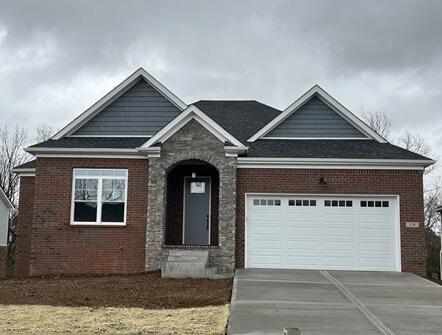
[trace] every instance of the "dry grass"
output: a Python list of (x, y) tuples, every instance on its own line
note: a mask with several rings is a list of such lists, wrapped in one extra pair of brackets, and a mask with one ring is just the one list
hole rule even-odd
[(188, 334), (197, 335), (224, 334), (228, 316), (228, 305), (200, 307), (196, 308), (153, 310), (138, 308), (124, 308), (102, 307), (97, 308), (79, 307), (58, 307), (42, 305), (0, 305), (0, 334), (20, 335), (24, 334), (29, 335), (43, 334), (47, 335), (64, 334), (111, 334), (115, 335), (142, 334)]

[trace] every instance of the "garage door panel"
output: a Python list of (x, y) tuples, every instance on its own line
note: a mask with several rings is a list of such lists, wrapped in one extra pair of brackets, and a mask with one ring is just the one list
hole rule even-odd
[(280, 267), (278, 265), (282, 263), (282, 257), (278, 255), (270, 254), (260, 254), (258, 255), (253, 255), (254, 263), (255, 265), (256, 263), (256, 267), (276, 268)]
[(350, 238), (354, 238), (356, 234), (355, 229), (352, 227), (341, 227), (336, 225), (332, 227), (327, 227), (323, 229), (324, 233), (324, 239), (332, 239), (337, 238), (341, 240), (346, 240)]
[(254, 249), (265, 250), (270, 250), (270, 249), (274, 250), (278, 250), (282, 251), (283, 249), (283, 242), (279, 241), (262, 239), (251, 240), (249, 247)]
[(372, 242), (362, 242), (359, 244), (359, 248), (361, 253), (366, 251), (367, 252), (389, 252), (389, 253), (393, 251), (393, 247), (389, 241), (382, 242), (374, 241)]
[(288, 243), (287, 249), (288, 253), (296, 252), (301, 251), (316, 251), (320, 249), (320, 244), (318, 240), (311, 241), (293, 240), (289, 240)]
[[(397, 220), (394, 209), (396, 202), (395, 198), (379, 197), (368, 198), (364, 196), (266, 196), (248, 197), (246, 237), (246, 266), (253, 267), (286, 268), (366, 270), (397, 270), (396, 235)], [(381, 203), (385, 207), (375, 207)]]
[(329, 242), (324, 242), (323, 244), (323, 248), (321, 248), (325, 251), (344, 251), (355, 252), (355, 246), (353, 242), (351, 241), (344, 242), (340, 241), (331, 241)]
[(306, 257), (300, 256), (292, 256), (294, 257), (289, 256), (288, 258), (287, 256), (287, 263), (289, 267), (297, 268), (302, 267), (306, 269), (311, 269), (316, 268), (317, 265), (319, 261), (319, 257), (311, 256), (304, 256)]
[(339, 267), (352, 267), (356, 266), (356, 263), (354, 258), (353, 255), (349, 254), (350, 255), (341, 255), (325, 256), (324, 259), (324, 266), (327, 267), (334, 267), (332, 268)]
[(351, 225), (353, 225), (354, 220), (354, 216), (353, 213), (345, 212), (333, 212), (331, 213), (324, 213), (324, 222), (332, 224), (335, 223)]
[(367, 268), (382, 269), (389, 270), (393, 266), (392, 261), (388, 259), (388, 255), (384, 255), (384, 257), (360, 257), (360, 265), (363, 267)]
[(305, 226), (295, 227), (289, 226), (286, 231), (288, 237), (318, 237), (318, 235), (320, 231), (319, 227), (303, 227)]
[(359, 232), (359, 236), (363, 239), (368, 239), (366, 240), (373, 239), (377, 239), (385, 241), (391, 241), (392, 237), (393, 237), (393, 233), (391, 229), (381, 228), (375, 227), (371, 227), (369, 228), (360, 228)]

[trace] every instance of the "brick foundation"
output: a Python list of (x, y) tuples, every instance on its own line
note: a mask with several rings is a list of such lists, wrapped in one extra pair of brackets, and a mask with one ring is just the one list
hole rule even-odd
[[(236, 254), (236, 268), (244, 268), (244, 225), (245, 193), (296, 193), (319, 194), (357, 194), (400, 195), (400, 201), (401, 249), (402, 271), (407, 272), (413, 272), (419, 275), (426, 275), (426, 247), (425, 242), (426, 236), (423, 224), (423, 190), (422, 171), (408, 170), (339, 170), (335, 169), (325, 170), (301, 169), (238, 169), (237, 183)], [(411, 229), (404, 226), (406, 221), (415, 221), (420, 222), (420, 227)], [(321, 176), (326, 176), (328, 185), (319, 185), (318, 181)]]

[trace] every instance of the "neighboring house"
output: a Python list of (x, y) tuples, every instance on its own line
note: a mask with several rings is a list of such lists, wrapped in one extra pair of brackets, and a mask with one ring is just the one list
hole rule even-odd
[(14, 208), (14, 207), (0, 186), (0, 277), (3, 277), (6, 273), (7, 251), (8, 237), (8, 233), (10, 213)]
[(37, 159), (13, 170), (21, 175), (20, 215), (18, 224), (17, 273), (21, 275), (100, 273), (128, 273), (159, 269), (167, 262), (197, 250), (208, 256), (209, 266), (222, 275), (232, 275), (234, 269), (245, 267), (407, 271), (423, 275), (426, 271), (425, 231), (423, 225), (422, 175), (425, 168), (432, 164), (432, 160), (391, 144), (318, 86), (313, 87), (283, 111), (256, 101), (198, 101), (188, 106), (143, 69), (139, 69), (104, 97), (47, 141), (26, 148)]

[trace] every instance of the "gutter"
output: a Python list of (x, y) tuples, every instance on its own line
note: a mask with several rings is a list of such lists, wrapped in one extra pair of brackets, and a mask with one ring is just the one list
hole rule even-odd
[(239, 157), (237, 163), (238, 168), (316, 168), (353, 169), (357, 168), (362, 169), (407, 169), (422, 170), (436, 162), (432, 160), (417, 160), (383, 159), (341, 159), (319, 158), (313, 158), (309, 159), (303, 158), (270, 158), (266, 157), (262, 158), (248, 157)]

